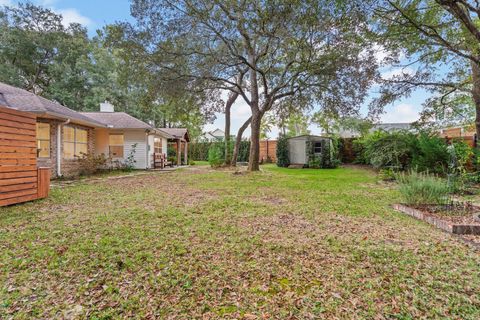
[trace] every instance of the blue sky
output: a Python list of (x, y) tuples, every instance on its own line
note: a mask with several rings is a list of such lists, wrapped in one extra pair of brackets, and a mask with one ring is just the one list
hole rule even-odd
[[(130, 13), (130, 0), (124, 0), (32, 0), (33, 3), (47, 7), (63, 15), (65, 23), (76, 22), (83, 24), (87, 27), (91, 36), (95, 35), (95, 31), (102, 28), (104, 25), (118, 21), (132, 20)], [(382, 122), (412, 122), (418, 119), (418, 114), (421, 109), (422, 102), (430, 96), (423, 90), (414, 93), (411, 97), (400, 100), (385, 109), (385, 113), (380, 120)], [(248, 105), (239, 98), (232, 111), (232, 132), (236, 132), (243, 122), (249, 117), (250, 113)], [(224, 127), (224, 121), (221, 114), (219, 114), (216, 121), (212, 124), (205, 125), (205, 130), (208, 131)], [(14, 0), (0, 0), (0, 5), (14, 5), (20, 1)], [(318, 134), (322, 130), (312, 125), (309, 129), (314, 133)], [(269, 135), (272, 139), (277, 136), (278, 132), (275, 128)], [(385, 71), (386, 74), (395, 70)], [(372, 94), (375, 90), (376, 89), (372, 89)]]

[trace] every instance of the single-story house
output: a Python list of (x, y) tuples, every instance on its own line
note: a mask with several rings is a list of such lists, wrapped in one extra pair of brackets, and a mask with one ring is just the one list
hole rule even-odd
[(329, 143), (332, 139), (329, 137), (324, 136), (308, 135), (299, 135), (301, 136), (292, 137), (288, 139), (288, 150), (289, 160), (291, 165), (308, 165), (311, 156), (318, 156), (322, 155), (324, 148), (325, 143)]
[(135, 169), (153, 169), (155, 154), (167, 155), (168, 139), (176, 139), (162, 130), (156, 129), (144, 122), (126, 113), (114, 111), (114, 106), (107, 102), (100, 104), (100, 112), (81, 112), (81, 114), (89, 118), (106, 125), (104, 128), (96, 128), (94, 138), (94, 152), (97, 156), (103, 154), (111, 157), (112, 161), (117, 161), (125, 163), (130, 155), (134, 161), (132, 164)]
[(29, 113), (36, 115), (37, 163), (39, 167), (47, 167), (51, 168), (51, 173), (53, 177), (75, 175), (80, 169), (78, 159), (81, 153), (90, 153), (94, 151), (94, 128), (106, 128), (106, 125), (72, 110), (57, 103), (36, 95), (30, 92), (6, 84), (0, 83), (0, 104), (4, 106), (12, 109)]
[[(167, 158), (168, 142), (175, 142), (179, 150), (184, 150), (184, 159), (187, 159), (187, 152), (189, 138), (187, 129), (157, 129), (123, 112), (114, 112), (113, 106), (108, 103), (101, 104), (101, 112), (77, 112), (59, 104), (24, 90), (0, 82), (0, 105), (7, 108), (35, 115), (36, 154), (37, 158), (36, 164), (40, 167), (50, 167), (52, 177), (67, 176), (74, 176), (81, 173), (82, 167), (79, 158), (84, 154), (103, 154), (122, 163), (132, 154), (134, 168), (145, 169), (154, 168), (157, 163), (155, 159), (160, 155), (163, 160)], [(2, 119), (0, 126), (12, 128), (12, 123)], [(135, 153), (131, 152), (135, 145)], [(169, 130), (175, 134), (169, 134)]]

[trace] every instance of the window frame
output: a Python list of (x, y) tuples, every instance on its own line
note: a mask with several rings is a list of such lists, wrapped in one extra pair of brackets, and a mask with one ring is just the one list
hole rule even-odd
[[(36, 122), (36, 134), (37, 154), (37, 158), (44, 159), (50, 159), (51, 157), (51, 124), (46, 122)], [(39, 125), (47, 125), (48, 127), (48, 138), (40, 138), (39, 135)], [(39, 148), (39, 142), (43, 142), (41, 141), (49, 143), (48, 144), (48, 156), (41, 156), (40, 153), (41, 148)]]
[[(322, 141), (315, 141), (313, 147), (314, 151), (313, 149), (315, 155), (319, 155), (322, 154), (323, 150), (323, 145)], [(317, 152), (317, 149), (320, 149), (320, 152)], [(319, 144), (319, 147), (317, 147), (317, 144)]]
[[(109, 157), (113, 159), (124, 159), (125, 149), (125, 138), (124, 133), (110, 133), (108, 137), (109, 141), (108, 140)], [(121, 146), (122, 148), (122, 156), (112, 156), (111, 147), (119, 147)], [(121, 144), (111, 144), (110, 139), (111, 136), (122, 136), (122, 139), (123, 143)]]
[[(78, 146), (80, 145), (85, 146), (86, 151), (85, 154), (89, 154), (88, 145), (88, 129), (86, 129), (78, 127), (65, 125), (63, 128), (62, 136), (63, 146), (62, 144), (63, 150), (63, 158), (66, 159), (73, 160), (77, 159), (81, 157), (81, 155), (78, 150)], [(65, 144), (73, 144), (73, 157), (68, 156), (68, 158), (65, 154)], [(68, 129), (73, 129), (73, 141), (65, 139), (65, 131), (68, 127)], [(84, 131), (85, 133), (86, 138), (86, 142), (80, 142), (78, 136), (78, 131)]]

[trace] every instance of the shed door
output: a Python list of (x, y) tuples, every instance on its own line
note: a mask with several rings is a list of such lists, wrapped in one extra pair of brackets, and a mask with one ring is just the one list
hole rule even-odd
[(305, 164), (306, 152), (306, 142), (303, 140), (293, 140), (293, 139), (289, 141), (289, 157), (290, 163), (295, 164)]

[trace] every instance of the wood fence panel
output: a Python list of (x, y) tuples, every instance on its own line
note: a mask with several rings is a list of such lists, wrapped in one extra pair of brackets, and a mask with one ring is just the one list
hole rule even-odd
[(39, 168), (38, 171), (38, 198), (44, 198), (48, 197), (50, 184), (50, 169), (48, 168)]
[(276, 160), (277, 141), (275, 140), (261, 140), (260, 143), (259, 148), (260, 146), (260, 151), (259, 155), (260, 161), (265, 162), (263, 163), (270, 161), (275, 163), (277, 159)]
[(36, 116), (32, 114), (2, 107), (0, 105), (0, 206), (4, 206), (37, 199), (48, 196), (50, 177), (49, 168), (37, 168), (36, 137)]

